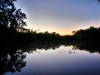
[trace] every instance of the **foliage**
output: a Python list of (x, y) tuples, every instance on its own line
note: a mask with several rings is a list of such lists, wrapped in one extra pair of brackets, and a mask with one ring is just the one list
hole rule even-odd
[(90, 28), (84, 29), (85, 30), (81, 29), (76, 31), (73, 36), (77, 38), (77, 39), (84, 40), (100, 40), (100, 26), (99, 28), (91, 27)]
[(17, 28), (18, 26), (22, 26), (26, 25), (26, 22), (24, 22), (24, 19), (26, 19), (26, 17), (25, 13), (21, 12), (21, 9), (16, 9), (15, 5), (14, 7), (14, 2), (17, 0), (0, 0), (0, 25), (3, 25), (7, 27), (13, 27)]
[(23, 20), (27, 18), (25, 14), (26, 13), (21, 12), (21, 9), (16, 9), (15, 5), (14, 7), (14, 2), (16, 2), (16, 0), (0, 0), (0, 35), (1, 35), (0, 39), (0, 43), (2, 44), (5, 43), (3, 44), (8, 43), (18, 43), (23, 42), (23, 43), (27, 42), (42, 41), (67, 41), (71, 40), (69, 41), (76, 40), (100, 40), (100, 26), (99, 28), (91, 27), (83, 30), (83, 29), (78, 30), (76, 31), (72, 31), (73, 35), (63, 35), (63, 36), (55, 32), (50, 33), (47, 31), (46, 30), (43, 34), (42, 32), (36, 33), (38, 32), (31, 29), (25, 28), (24, 27), (26, 24), (27, 23)]
[(22, 27), (26, 25), (26, 22), (23, 20), (27, 18), (25, 14), (26, 13), (21, 12), (21, 9), (16, 9), (15, 5), (14, 4), (15, 1), (18, 1), (16, 0), (0, 0), (0, 36), (1, 34), (0, 40), (2, 44), (3, 41), (3, 43), (7, 41), (13, 41), (11, 39), (15, 40), (13, 39), (15, 39), (17, 34), (17, 30), (16, 29), (20, 27), (20, 28), (24, 28)]

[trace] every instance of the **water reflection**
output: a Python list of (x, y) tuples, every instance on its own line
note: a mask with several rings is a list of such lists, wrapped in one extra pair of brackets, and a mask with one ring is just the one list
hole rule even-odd
[(70, 50), (69, 49), (69, 54), (76, 53), (74, 50), (74, 52)]
[[(83, 45), (77, 44), (63, 43), (52, 42), (50, 43), (36, 43), (24, 45), (15, 45), (8, 47), (1, 47), (2, 52), (1, 50), (0, 55), (0, 75), (2, 75), (6, 73), (7, 72), (15, 73), (16, 72), (21, 72), (22, 68), (23, 68), (27, 65), (26, 64), (28, 61), (27, 62), (23, 60), (25, 59), (27, 55), (25, 54), (26, 52), (30, 54), (31, 53), (34, 51), (38, 53), (40, 53), (40, 52), (36, 50), (51, 50), (49, 49), (55, 50), (60, 48), (61, 45), (62, 47), (62, 45), (66, 47), (70, 47), (71, 45), (72, 49), (70, 51), (69, 49), (69, 54), (74, 54), (78, 52), (76, 52), (77, 48), (79, 50), (85, 50), (90, 52), (91, 53), (97, 52), (100, 53), (100, 45), (85, 45), (87, 44)], [(61, 54), (60, 51), (59, 53)]]
[[(2, 75), (6, 73), (7, 72), (15, 73), (16, 72), (21, 72), (21, 69), (25, 67), (26, 65), (26, 61), (23, 60), (26, 58), (26, 53), (25, 55), (22, 51), (18, 50), (15, 50), (17, 51), (13, 50), (8, 51), (2, 50), (5, 52), (1, 52), (0, 55), (0, 75)], [(2, 55), (2, 53), (3, 53), (3, 54)]]
[(100, 55), (100, 45), (76, 45), (78, 44), (72, 46), (74, 47), (71, 49), (76, 50), (77, 49), (81, 50), (85, 50), (90, 52), (91, 53), (98, 52)]

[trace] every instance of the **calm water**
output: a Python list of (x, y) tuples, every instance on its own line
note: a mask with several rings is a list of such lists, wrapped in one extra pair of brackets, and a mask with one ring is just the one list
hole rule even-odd
[(58, 45), (53, 47), (52, 46), (44, 47), (39, 47), (35, 48), (32, 45), (29, 51), (28, 48), (22, 50), (20, 49), (16, 51), (12, 52), (8, 52), (5, 56), (1, 56), (1, 58), (0, 60), (2, 68), (1, 73), (5, 75), (68, 75), (66, 74), (71, 75), (100, 75), (100, 53), (99, 55), (100, 46), (96, 45), (68, 45), (66, 46), (62, 45)]

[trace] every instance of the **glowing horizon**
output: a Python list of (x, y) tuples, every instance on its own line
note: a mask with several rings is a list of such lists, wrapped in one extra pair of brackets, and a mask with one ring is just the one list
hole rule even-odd
[(72, 31), (77, 31), (77, 30), (90, 28), (90, 26), (98, 27), (100, 27), (99, 24), (100, 26), (100, 23), (99, 23), (94, 26), (94, 24), (90, 24), (89, 26), (83, 27), (78, 27), (73, 30), (72, 29), (66, 30), (66, 28), (61, 30), (62, 29), (59, 29), (55, 30), (55, 28), (51, 30), (51, 29), (44, 27), (46, 28), (39, 27), (35, 27), (31, 25), (31, 27), (27, 26), (26, 28), (34, 29), (33, 30), (33, 31), (37, 30), (37, 32), (43, 32), (48, 31), (50, 33), (55, 32), (61, 35), (71, 35), (72, 33)]
[(27, 28), (29, 28), (35, 30), (40, 29), (39, 33), (40, 32), (44, 32), (46, 31), (51, 32), (55, 32), (60, 34), (63, 35), (69, 34), (69, 35), (75, 30), (76, 32), (76, 30), (89, 28), (90, 26), (99, 27), (100, 25), (100, 3), (98, 1), (94, 0), (80, 0), (82, 1), (78, 0), (74, 1), (75, 0), (52, 0), (54, 1), (47, 0), (49, 1), (45, 0), (27, 0), (23, 1), (21, 0), (17, 0), (19, 1), (15, 3), (17, 4), (15, 4), (17, 8), (21, 8), (23, 12), (25, 12), (27, 16), (27, 20), (25, 20), (27, 23)]

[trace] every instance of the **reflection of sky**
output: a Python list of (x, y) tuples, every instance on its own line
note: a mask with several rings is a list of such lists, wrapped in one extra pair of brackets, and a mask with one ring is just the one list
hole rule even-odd
[(61, 34), (70, 34), (71, 32), (71, 31), (84, 28), (89, 28), (87, 27), (93, 26), (98, 27), (100, 23), (100, 3), (96, 0), (18, 0), (18, 2), (16, 4), (17, 8), (21, 8), (23, 12), (24, 11), (27, 15), (28, 19), (27, 20), (28, 27), (32, 29), (40, 29), (42, 31), (46, 31), (53, 32), (53, 31), (57, 32)]
[[(70, 47), (65, 47), (61, 46), (59, 49), (53, 50), (52, 49), (48, 50), (43, 50), (45, 49), (39, 50), (40, 49), (36, 50), (41, 52), (40, 53), (34, 52), (32, 53), (34, 54), (27, 54), (27, 56), (25, 60), (26, 62), (27, 60), (27, 63), (25, 67), (25, 68), (22, 69), (21, 72), (17, 72), (12, 75), (36, 75), (34, 74), (39, 75), (49, 75), (47, 74), (52, 75), (83, 75), (81, 74), (86, 75), (100, 75), (100, 70), (99, 72), (100, 66), (100, 54), (98, 53), (92, 53), (92, 54), (84, 50), (83, 51), (76, 49), (77, 50), (72, 50), (72, 46)], [(73, 52), (75, 51), (76, 53), (69, 54), (69, 50), (71, 50)], [(5, 75), (10, 75), (10, 73), (6, 73)]]

